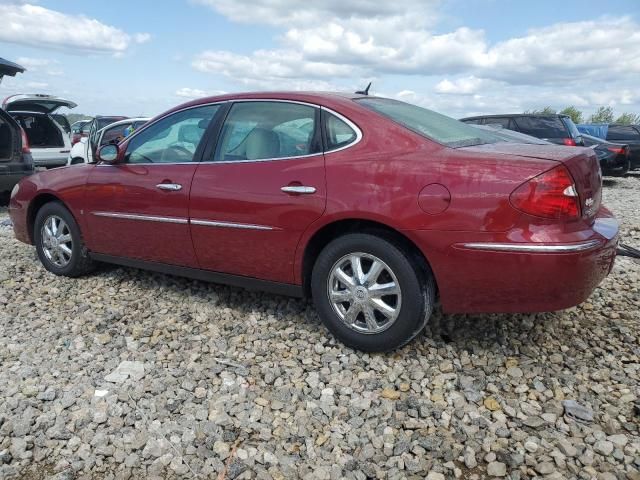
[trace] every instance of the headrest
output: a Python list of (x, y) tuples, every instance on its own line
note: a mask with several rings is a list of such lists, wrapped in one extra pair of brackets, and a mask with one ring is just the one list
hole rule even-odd
[(278, 135), (275, 132), (261, 128), (255, 128), (248, 134), (246, 141), (246, 158), (249, 160), (276, 158), (280, 155), (280, 143)]

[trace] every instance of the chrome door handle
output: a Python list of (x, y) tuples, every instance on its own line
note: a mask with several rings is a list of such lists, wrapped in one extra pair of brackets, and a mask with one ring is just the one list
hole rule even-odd
[(182, 189), (182, 185), (173, 183), (161, 183), (156, 185), (157, 188), (162, 190), (173, 191), (178, 191)]
[(312, 194), (316, 192), (316, 188), (311, 186), (293, 185), (289, 185), (281, 187), (281, 191), (286, 193), (299, 194)]

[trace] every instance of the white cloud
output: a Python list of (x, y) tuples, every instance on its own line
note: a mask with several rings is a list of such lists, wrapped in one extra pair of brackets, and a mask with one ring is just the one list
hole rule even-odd
[(226, 92), (219, 90), (205, 90), (194, 88), (184, 87), (176, 90), (175, 95), (179, 97), (190, 99), (194, 99), (225, 94)]
[(83, 15), (71, 15), (30, 4), (10, 4), (0, 4), (0, 18), (2, 18), (2, 28), (0, 28), (0, 42), (12, 43), (33, 46), (39, 48), (63, 49), (72, 53), (124, 53), (132, 43), (141, 43), (149, 40), (150, 36), (144, 33), (131, 35), (119, 29)]
[(478, 92), (483, 85), (488, 81), (472, 76), (452, 80), (444, 79), (435, 85), (434, 89), (436, 93), (449, 94), (470, 95)]
[(328, 18), (336, 18), (351, 19), (355, 18), (384, 19), (401, 14), (411, 13), (423, 23), (434, 23), (436, 16), (435, 7), (441, 0), (405, 0), (401, 2), (377, 2), (369, 0), (325, 0), (313, 2), (306, 0), (193, 0), (194, 3), (205, 5), (236, 22), (291, 26), (292, 25), (315, 25)]
[(15, 62), (26, 68), (28, 74), (37, 73), (43, 73), (50, 76), (62, 76), (64, 73), (60, 67), (60, 62), (53, 59), (25, 57), (19, 57)]
[(33, 89), (39, 90), (47, 88), (49, 84), (45, 82), (35, 82), (31, 81), (33, 82), (28, 82), (25, 84), (28, 88)]
[[(623, 76), (637, 75), (640, 71), (640, 25), (629, 17), (607, 18), (582, 22), (566, 22), (528, 31), (525, 35), (491, 45), (486, 38), (484, 31), (461, 27), (450, 32), (435, 34), (432, 27), (438, 18), (436, 11), (437, 1), (408, 0), (404, 2), (372, 2), (365, 0), (332, 0), (310, 3), (300, 0), (193, 0), (207, 5), (234, 21), (272, 25), (284, 29), (280, 48), (272, 50), (259, 50), (245, 56), (223, 51), (206, 51), (196, 59), (193, 66), (202, 71), (222, 71), (225, 75), (242, 80), (259, 78), (263, 75), (274, 78), (319, 78), (330, 76), (405, 74), (430, 76), (464, 74), (475, 77), (499, 80), (514, 84), (529, 84), (558, 83), (579, 77), (604, 78), (613, 72)], [(476, 90), (469, 84), (445, 84), (439, 88), (466, 94)]]

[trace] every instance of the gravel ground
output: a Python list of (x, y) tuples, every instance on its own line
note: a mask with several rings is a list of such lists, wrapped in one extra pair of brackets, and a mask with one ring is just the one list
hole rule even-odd
[[(379, 478), (478, 479), (492, 476), (640, 480), (640, 417), (634, 406), (640, 396), (640, 263), (619, 257), (613, 272), (583, 306), (550, 314), (446, 316), (436, 313), (425, 333), (404, 349), (388, 355), (363, 354), (341, 346), (328, 335), (308, 302), (121, 268), (104, 268), (91, 277), (73, 280), (48, 274), (37, 261), (34, 249), (15, 241), (7, 225), (0, 227), (0, 478), (47, 479), (169, 478), (352, 479)], [(606, 182), (605, 201), (622, 221), (626, 242), (640, 246), (640, 175)], [(592, 421), (578, 422), (565, 416), (562, 400), (575, 400), (593, 412)], [(0, 226), (7, 215), (0, 209)]]

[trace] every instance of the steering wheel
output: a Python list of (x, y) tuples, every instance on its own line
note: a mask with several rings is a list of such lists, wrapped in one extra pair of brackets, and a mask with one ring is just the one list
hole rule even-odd
[(172, 153), (175, 153), (179, 157), (183, 157), (184, 160), (191, 160), (194, 154), (184, 147), (176, 145), (167, 148), (162, 152), (161, 161), (163, 162), (166, 160), (172, 160), (172, 158), (168, 158), (168, 156), (173, 157)]

